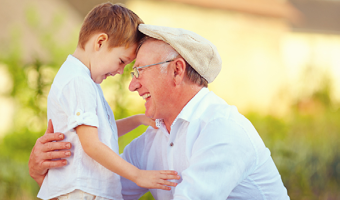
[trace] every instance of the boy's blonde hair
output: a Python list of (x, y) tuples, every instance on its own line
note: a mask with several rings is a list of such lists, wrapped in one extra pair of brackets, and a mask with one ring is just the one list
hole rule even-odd
[(138, 31), (138, 25), (144, 23), (135, 13), (122, 5), (120, 4), (104, 3), (95, 7), (89, 12), (85, 18), (79, 34), (78, 46), (83, 49), (85, 49), (85, 45), (93, 34), (102, 32), (108, 34), (109, 48), (121, 46), (127, 47), (134, 44), (137, 44), (144, 35)]

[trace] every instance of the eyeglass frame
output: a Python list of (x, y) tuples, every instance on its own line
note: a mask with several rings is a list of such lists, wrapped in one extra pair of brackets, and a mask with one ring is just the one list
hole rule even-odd
[(139, 69), (144, 68), (152, 66), (166, 63), (174, 61), (176, 59), (172, 59), (170, 60), (161, 62), (153, 64), (143, 66), (139, 67), (134, 67), (133, 69), (134, 71), (130, 73), (130, 74), (133, 79), (134, 76), (137, 80), (138, 79), (140, 75), (139, 72), (138, 68)]

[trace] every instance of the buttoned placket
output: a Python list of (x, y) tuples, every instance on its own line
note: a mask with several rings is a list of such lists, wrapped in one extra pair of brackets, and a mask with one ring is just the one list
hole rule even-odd
[[(174, 169), (173, 166), (173, 162), (171, 158), (172, 156), (172, 152), (171, 148), (174, 146), (174, 142), (172, 140), (172, 134), (169, 134), (168, 130), (167, 130), (163, 120), (159, 119), (156, 119), (156, 123), (163, 134), (166, 140), (166, 148), (167, 162), (168, 160), (167, 165), (169, 170)], [(174, 132), (173, 136), (175, 134)]]
[[(162, 132), (163, 133), (166, 140), (166, 152), (167, 160), (164, 160), (163, 165), (164, 163), (164, 167), (168, 167), (167, 169), (172, 170), (176, 169), (174, 167), (173, 155), (175, 146), (175, 142), (174, 140), (176, 137), (176, 129), (175, 131), (172, 124), (170, 134), (169, 133), (167, 130), (163, 120), (161, 120), (157, 119), (156, 122), (159, 126), (159, 128)], [(171, 193), (174, 194), (174, 188), (171, 188)], [(175, 182), (177, 181), (171, 180), (168, 181)]]
[(178, 130), (178, 128), (177, 117), (171, 126), (170, 135), (169, 133), (168, 142), (167, 155), (169, 168), (170, 170), (174, 170), (175, 169), (174, 164), (174, 148), (176, 148), (176, 138)]
[[(176, 118), (171, 126), (171, 128), (169, 136), (167, 152), (168, 154), (167, 158), (168, 160), (168, 165), (170, 170), (174, 170), (176, 169), (174, 163), (175, 149), (178, 149), (178, 146), (175, 146), (178, 144), (177, 137), (179, 133), (180, 123), (181, 120), (177, 119), (179, 118)], [(171, 189), (171, 193), (174, 194), (175, 190), (176, 189), (172, 187)], [(175, 180), (170, 180), (171, 182), (175, 182), (179, 183)]]

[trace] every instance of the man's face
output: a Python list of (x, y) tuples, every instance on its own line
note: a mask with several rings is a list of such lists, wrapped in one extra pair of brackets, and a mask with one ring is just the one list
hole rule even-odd
[[(171, 93), (173, 85), (171, 73), (171, 70), (167, 70), (167, 72), (161, 72), (160, 65), (156, 65), (150, 67), (139, 69), (140, 76), (137, 80), (134, 76), (129, 86), (129, 91), (137, 91), (142, 98), (145, 99), (146, 116), (156, 119), (164, 119), (171, 110)], [(162, 47), (161, 41), (146, 41), (141, 47), (137, 55), (136, 60), (134, 67), (138, 67), (165, 61), (166, 56)], [(171, 62), (165, 65), (171, 65)]]

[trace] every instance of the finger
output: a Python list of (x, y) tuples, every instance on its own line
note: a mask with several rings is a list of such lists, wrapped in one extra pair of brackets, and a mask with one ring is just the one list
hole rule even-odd
[(171, 190), (171, 188), (163, 185), (161, 185), (160, 184), (156, 187), (154, 188), (156, 189), (169, 190), (167, 191)]
[(54, 133), (54, 131), (53, 124), (51, 119), (49, 119), (48, 124), (47, 130), (46, 130), (45, 134), (50, 133)]
[(42, 163), (42, 167), (48, 169), (62, 167), (66, 165), (67, 165), (67, 160), (63, 159), (63, 160), (50, 161), (46, 161)]
[(154, 129), (160, 129), (156, 126), (156, 122), (154, 121), (153, 121), (152, 120), (151, 125)]
[(160, 184), (169, 186), (173, 186), (173, 187), (177, 186), (177, 183), (164, 180), (160, 182)]
[(160, 172), (161, 174), (172, 175), (176, 175), (179, 173), (177, 171), (169, 170), (161, 170)]
[(40, 143), (44, 144), (48, 142), (63, 140), (64, 138), (64, 134), (60, 133), (52, 133), (50, 134), (46, 134), (40, 137), (38, 140)]
[(180, 176), (178, 175), (163, 175), (161, 178), (165, 180), (173, 180), (174, 179), (179, 180), (180, 178)]
[(52, 151), (50, 152), (44, 153), (42, 156), (43, 160), (47, 160), (56, 159), (66, 158), (70, 156), (71, 156), (71, 152), (69, 151)]
[(47, 152), (51, 151), (58, 150), (70, 149), (71, 147), (71, 143), (67, 142), (49, 142), (44, 144), (41, 150), (43, 152)]

